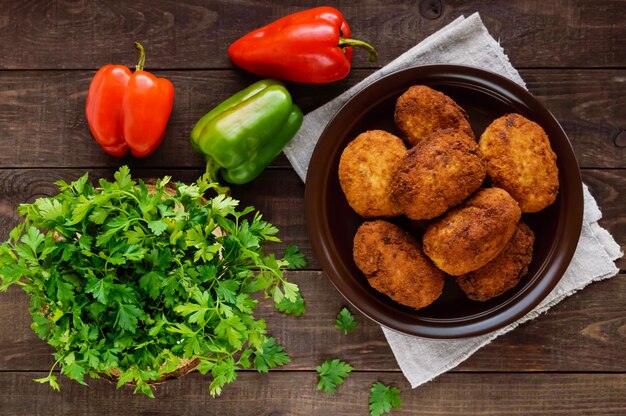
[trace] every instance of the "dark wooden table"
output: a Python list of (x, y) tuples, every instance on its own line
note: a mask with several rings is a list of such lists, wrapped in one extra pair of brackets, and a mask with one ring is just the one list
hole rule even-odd
[[(298, 244), (310, 260), (309, 269), (291, 273), (290, 278), (301, 286), (309, 311), (301, 318), (279, 316), (268, 303), (258, 309), (267, 319), (269, 331), (284, 345), (294, 362), (265, 376), (248, 370), (217, 399), (209, 398), (208, 378), (193, 374), (159, 387), (156, 400), (132, 395), (130, 389), (117, 390), (106, 381), (92, 381), (87, 388), (62, 378), (60, 394), (31, 380), (45, 375), (53, 362), (50, 349), (31, 332), (26, 296), (16, 289), (0, 295), (0, 415), (120, 415), (367, 415), (368, 387), (377, 379), (401, 388), (403, 407), (392, 414), (626, 414), (626, 274), (593, 285), (556, 306), (545, 315), (496, 340), (455, 369), (413, 391), (403, 377), (378, 325), (358, 314), (359, 331), (346, 337), (333, 327), (334, 317), (345, 302), (330, 284), (313, 255), (305, 229), (303, 213), (304, 186), (282, 155), (252, 184), (232, 189), (235, 196), (261, 210), (280, 230), (284, 244)], [(17, 223), (16, 205), (54, 192), (55, 179), (74, 179), (88, 170), (93, 177), (109, 177), (120, 164), (129, 164), (135, 176), (150, 177), (172, 174), (176, 180), (191, 181), (203, 172), (203, 161), (190, 148), (188, 137), (191, 126), (204, 112), (257, 78), (233, 67), (226, 54), (227, 46), (241, 34), (300, 8), (287, 1), (180, 1), (0, 0), (0, 239)], [(603, 224), (625, 248), (626, 242), (626, 2), (613, 0), (443, 1), (334, 1), (350, 22), (354, 35), (379, 47), (380, 62), (370, 65), (363, 54), (356, 52), (352, 74), (340, 82), (320, 87), (290, 85), (295, 99), (307, 112), (324, 103), (457, 17), (478, 11), (492, 34), (500, 42), (532, 92), (544, 102), (562, 124), (574, 146), (585, 181), (603, 209)], [(134, 65), (133, 40), (142, 41), (147, 50), (147, 68), (173, 81), (176, 89), (175, 106), (164, 143), (157, 152), (147, 159), (115, 159), (105, 154), (91, 137), (83, 114), (88, 85), (96, 69), (107, 63)], [(334, 397), (317, 391), (315, 366), (331, 356), (347, 360), (356, 368)], [(626, 258), (617, 262), (624, 271)]]

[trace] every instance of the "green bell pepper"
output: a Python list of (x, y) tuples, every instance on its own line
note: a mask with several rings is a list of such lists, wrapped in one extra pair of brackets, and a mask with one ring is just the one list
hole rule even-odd
[(193, 148), (204, 156), (207, 163), (207, 172), (214, 177), (220, 169), (222, 176), (228, 183), (243, 184), (255, 179), (272, 161), (295, 135), (301, 126), (303, 118), (301, 110), (293, 103), (289, 93), (283, 84), (276, 80), (266, 79), (257, 82), (227, 99), (201, 118), (195, 125), (191, 133), (191, 141)]

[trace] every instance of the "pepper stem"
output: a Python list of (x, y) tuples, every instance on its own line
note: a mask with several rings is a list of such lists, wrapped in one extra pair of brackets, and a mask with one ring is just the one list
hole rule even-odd
[(342, 48), (347, 46), (358, 47), (363, 48), (368, 51), (369, 55), (369, 61), (374, 62), (378, 59), (378, 54), (375, 48), (371, 45), (365, 42), (356, 39), (346, 38), (340, 37), (339, 41), (338, 46)]
[(218, 179), (218, 172), (221, 167), (212, 157), (206, 156), (206, 171), (205, 175), (207, 176), (210, 183), (210, 187), (214, 189), (219, 194), (224, 194), (229, 197), (230, 193), (230, 188), (226, 186), (221, 186)]
[(139, 51), (139, 59), (138, 63), (135, 67), (136, 71), (141, 71), (144, 69), (145, 61), (145, 51), (143, 47), (139, 42), (135, 42), (134, 44), (135, 48)]

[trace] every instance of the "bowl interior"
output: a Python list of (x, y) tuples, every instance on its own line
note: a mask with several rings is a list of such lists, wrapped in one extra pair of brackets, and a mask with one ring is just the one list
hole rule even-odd
[[(386, 326), (409, 334), (440, 338), (461, 337), (487, 332), (512, 321), (535, 306), (554, 287), (571, 258), (578, 239), (582, 217), (582, 195), (579, 171), (569, 141), (552, 115), (533, 97), (522, 88), (499, 76), (471, 68), (452, 66), (430, 66), (404, 70), (381, 79), (356, 95), (334, 117), (321, 136), (309, 167), (306, 194), (307, 221), (314, 250), (334, 285), (355, 307), (374, 320)], [(366, 279), (354, 263), (352, 255), (353, 239), (358, 227), (364, 220), (350, 208), (340, 186), (337, 173), (339, 160), (344, 147), (360, 133), (372, 129), (382, 129), (402, 137), (392, 120), (396, 99), (409, 87), (416, 84), (427, 85), (448, 95), (467, 111), (474, 133), (477, 138), (494, 119), (511, 112), (519, 113), (541, 125), (547, 132), (557, 157), (559, 171), (560, 191), (555, 203), (538, 214), (525, 214), (523, 218), (535, 233), (534, 255), (528, 273), (516, 287), (499, 297), (486, 302), (470, 301), (451, 279), (447, 279), (442, 296), (431, 305), (420, 310), (402, 306), (369, 286)], [(420, 237), (426, 224), (401, 217), (390, 220)]]

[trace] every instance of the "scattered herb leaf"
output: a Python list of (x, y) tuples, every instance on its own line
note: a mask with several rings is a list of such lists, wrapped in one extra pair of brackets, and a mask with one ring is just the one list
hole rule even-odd
[(269, 369), (274, 368), (278, 366), (287, 364), (291, 361), (288, 355), (283, 350), (281, 346), (275, 344), (275, 339), (271, 337), (264, 342), (261, 348), (255, 351), (254, 366), (260, 373), (267, 373)]
[(370, 416), (379, 416), (385, 413), (389, 413), (392, 408), (401, 408), (400, 392), (398, 388), (394, 387), (388, 386), (378, 381), (373, 384), (370, 389), (369, 404)]
[(346, 335), (351, 332), (355, 331), (357, 326), (355, 318), (348, 309), (344, 306), (337, 316), (335, 324), (336, 328), (343, 331)]
[(303, 254), (298, 251), (298, 247), (291, 245), (286, 248), (284, 256), (284, 260), (289, 263), (287, 267), (291, 269), (303, 268), (307, 266), (307, 261)]
[(315, 369), (319, 376), (319, 381), (317, 387), (318, 390), (322, 390), (330, 394), (334, 394), (338, 385), (343, 384), (344, 380), (353, 369), (349, 364), (338, 359), (331, 360), (327, 360)]

